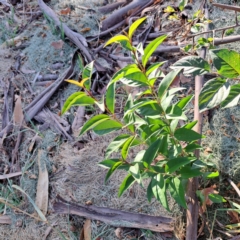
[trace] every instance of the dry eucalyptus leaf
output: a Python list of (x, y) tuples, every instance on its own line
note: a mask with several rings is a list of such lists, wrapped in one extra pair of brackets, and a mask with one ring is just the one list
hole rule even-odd
[(52, 46), (56, 49), (58, 49), (56, 50), (62, 49), (62, 48), (64, 44), (65, 43), (61, 40), (54, 42), (51, 43), (51, 47)]
[(20, 96), (16, 96), (15, 109), (14, 107), (13, 117), (13, 121), (15, 125), (20, 126), (22, 125), (24, 118), (24, 116), (22, 108), (22, 103), (21, 98)]
[(48, 188), (49, 184), (48, 173), (44, 160), (42, 159), (42, 155), (43, 151), (41, 150), (39, 150), (38, 155), (38, 161), (39, 173), (37, 187), (36, 200), (36, 204), (41, 211), (42, 211), (44, 215), (46, 215), (48, 206)]

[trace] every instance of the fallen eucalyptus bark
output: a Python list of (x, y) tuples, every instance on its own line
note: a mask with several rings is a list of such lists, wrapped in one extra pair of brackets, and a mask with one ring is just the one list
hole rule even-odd
[(124, 0), (122, 1), (115, 2), (113, 3), (105, 5), (107, 6), (99, 7), (98, 10), (99, 12), (103, 14), (106, 14), (111, 12), (127, 3), (128, 2)]
[(142, 214), (128, 212), (104, 207), (97, 207), (92, 205), (88, 206), (86, 205), (84, 206), (78, 205), (74, 203), (70, 203), (58, 196), (57, 199), (58, 201), (53, 204), (54, 211), (59, 214), (71, 214), (76, 215), (90, 219), (97, 220), (101, 221), (107, 224), (117, 227), (137, 228), (146, 229), (157, 232), (172, 232), (174, 229), (174, 224), (175, 220), (169, 217), (153, 216)]

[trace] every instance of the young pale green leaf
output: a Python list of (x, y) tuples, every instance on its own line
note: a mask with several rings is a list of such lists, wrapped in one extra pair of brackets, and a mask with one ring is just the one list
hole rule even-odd
[(194, 121), (193, 121), (184, 125), (183, 128), (190, 129), (191, 129), (196, 125), (198, 121), (196, 120)]
[(88, 120), (83, 126), (81, 130), (80, 135), (84, 134), (84, 133), (93, 128), (99, 124), (110, 119), (108, 115), (102, 114), (95, 116)]
[(186, 209), (187, 207), (186, 201), (185, 198), (185, 192), (180, 180), (178, 180), (180, 179), (176, 177), (172, 179), (171, 180), (169, 183), (169, 188), (171, 196), (172, 196), (179, 205)]
[(85, 88), (88, 90), (90, 90), (91, 86), (91, 79), (93, 71), (94, 62), (93, 61), (91, 62), (84, 67), (82, 74), (82, 78), (85, 79), (89, 79), (85, 81), (84, 84)]
[(214, 194), (212, 193), (208, 195), (209, 198), (212, 202), (217, 203), (227, 202), (223, 197), (217, 194)]
[(106, 105), (108, 109), (111, 113), (114, 113), (115, 109), (115, 87), (116, 83), (115, 83), (108, 85), (106, 93)]
[(105, 180), (105, 184), (107, 181), (116, 169), (121, 165), (122, 165), (123, 162), (121, 161), (117, 162), (116, 162), (109, 170), (106, 175)]
[(105, 121), (103, 121), (93, 128), (93, 130), (96, 134), (100, 135), (104, 135), (117, 130), (121, 129), (124, 126), (121, 123), (114, 120), (109, 119)]
[(145, 68), (146, 66), (146, 65), (150, 57), (157, 48), (167, 37), (167, 35), (163, 35), (150, 42), (144, 50), (144, 55), (142, 57), (142, 63)]
[(106, 150), (105, 157), (107, 158), (109, 157), (111, 153), (118, 151), (125, 142), (130, 136), (129, 134), (122, 134), (118, 136), (108, 145), (108, 146)]
[(175, 131), (174, 135), (179, 141), (183, 141), (190, 142), (198, 140), (202, 138), (204, 138), (204, 136), (190, 129), (184, 128), (180, 128)]
[(206, 179), (210, 179), (214, 178), (219, 177), (219, 172), (217, 171), (215, 172), (207, 172), (203, 173), (203, 177)]
[(227, 108), (236, 106), (238, 104), (240, 97), (240, 84), (235, 84), (230, 87), (230, 91), (228, 96), (227, 97), (222, 103), (221, 101), (221, 107), (223, 108)]
[(127, 157), (129, 149), (131, 146), (135, 138), (135, 136), (132, 136), (128, 138), (124, 143), (122, 147), (121, 154), (123, 159), (125, 160)]
[(166, 186), (164, 178), (162, 174), (158, 174), (152, 179), (151, 184), (153, 194), (157, 200), (161, 203), (163, 207), (170, 211), (169, 208), (167, 197), (166, 188)]
[(222, 102), (226, 99), (230, 91), (230, 87), (228, 82), (225, 81), (227, 80), (220, 78), (215, 78), (210, 80), (203, 86), (203, 87), (200, 93), (199, 98), (199, 108), (201, 112), (212, 108), (219, 105)]
[(183, 11), (185, 6), (188, 4), (188, 0), (181, 0), (179, 4), (179, 7), (180, 11)]
[(108, 40), (106, 44), (104, 46), (105, 48), (108, 44), (109, 45), (113, 43), (118, 43), (124, 41), (130, 42), (128, 37), (124, 35), (119, 35), (115, 36)]
[(179, 121), (178, 119), (173, 119), (170, 124), (170, 128), (172, 132), (176, 132), (175, 131), (178, 125)]
[(124, 192), (125, 191), (130, 187), (131, 187), (134, 182), (136, 181), (134, 177), (130, 174), (128, 174), (124, 179), (120, 186), (118, 193), (118, 197), (122, 197), (121, 196)]
[(75, 106), (82, 106), (93, 105), (95, 102), (96, 101), (92, 98), (86, 95), (86, 93), (82, 92), (78, 92), (74, 93), (70, 96), (68, 98), (65, 102), (62, 109), (61, 114), (64, 114), (70, 107)]
[(129, 39), (132, 39), (132, 37), (135, 31), (146, 19), (146, 17), (142, 17), (144, 18), (141, 18), (137, 20), (130, 26), (128, 36), (129, 34)]
[(186, 165), (195, 160), (196, 160), (196, 157), (177, 157), (179, 158), (170, 159), (165, 166), (165, 172), (168, 173), (172, 173), (179, 169), (180, 168)]
[(181, 108), (183, 110), (185, 110), (186, 107), (192, 99), (193, 97), (193, 95), (189, 95), (185, 97), (180, 100), (177, 104), (177, 106)]
[[(164, 62), (158, 62), (154, 63), (148, 67), (147, 72), (146, 70), (146, 75), (150, 78), (158, 77), (159, 76), (159, 72), (161, 72), (159, 69), (159, 67), (163, 65), (166, 61), (162, 61)], [(148, 76), (151, 75), (151, 77)]]
[(194, 56), (188, 56), (181, 59), (172, 65), (170, 68), (175, 69), (184, 69), (184, 75), (191, 75), (195, 76), (198, 75), (202, 75), (209, 72), (210, 70), (210, 65), (205, 60), (200, 57)]
[(151, 180), (147, 188), (147, 198), (149, 202), (150, 203), (154, 195), (153, 196), (152, 185), (152, 180)]
[(112, 168), (116, 163), (120, 161), (119, 159), (105, 159), (105, 160), (99, 163), (98, 164), (105, 168)]
[(140, 165), (139, 163), (135, 163), (134, 165), (129, 168), (129, 171), (139, 184), (142, 184), (142, 178), (140, 172)]
[(215, 49), (210, 51), (210, 55), (213, 61), (213, 63), (216, 68), (218, 73), (223, 76), (227, 78), (235, 78), (239, 76), (240, 74), (240, 54), (235, 51), (227, 49)]
[(183, 69), (176, 69), (178, 70), (174, 70), (169, 73), (164, 77), (159, 86), (158, 91), (158, 95), (161, 100), (162, 96), (164, 96), (165, 93), (168, 89), (171, 84), (181, 71)]
[(168, 97), (172, 95), (173, 95), (179, 91), (181, 91), (187, 88), (182, 87), (179, 87), (177, 88), (172, 88), (166, 91), (164, 95), (163, 95), (161, 99), (162, 99), (163, 102), (167, 97)]

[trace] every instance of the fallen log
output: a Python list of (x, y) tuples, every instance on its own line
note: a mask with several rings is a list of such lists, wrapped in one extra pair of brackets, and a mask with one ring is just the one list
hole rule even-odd
[(175, 220), (169, 217), (153, 216), (142, 214), (129, 212), (103, 207), (99, 207), (91, 205), (90, 206), (84, 205), (86, 206), (79, 205), (72, 203), (66, 201), (59, 196), (58, 195), (57, 200), (53, 205), (54, 211), (59, 214), (71, 214), (76, 215), (90, 219), (97, 220), (101, 221), (107, 224), (117, 227), (122, 227), (135, 228), (146, 229), (157, 232), (171, 232), (174, 230), (174, 226)]

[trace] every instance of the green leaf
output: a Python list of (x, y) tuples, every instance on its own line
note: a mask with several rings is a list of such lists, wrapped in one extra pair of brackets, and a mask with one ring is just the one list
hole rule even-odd
[(110, 119), (108, 115), (102, 114), (95, 116), (88, 120), (83, 126), (81, 130), (80, 135), (84, 134), (84, 133), (93, 128), (99, 124)]
[(135, 138), (135, 136), (132, 136), (128, 138), (124, 143), (122, 147), (121, 154), (123, 159), (125, 160), (127, 157), (129, 149), (131, 146)]
[(181, 0), (179, 4), (179, 7), (180, 11), (183, 11), (185, 6), (188, 4), (188, 0)]
[(171, 196), (175, 199), (176, 202), (184, 208), (185, 208), (186, 210), (187, 206), (185, 198), (185, 192), (180, 180), (178, 180), (180, 179), (176, 177), (172, 179), (171, 180), (169, 183), (169, 188)]
[(170, 211), (169, 208), (167, 197), (166, 188), (166, 186), (164, 178), (162, 174), (158, 174), (152, 179), (151, 184), (153, 194), (157, 200), (161, 203), (163, 207)]
[(166, 156), (168, 152), (168, 136), (166, 135), (164, 136), (163, 136), (159, 139), (161, 140), (160, 143), (159, 147), (158, 152)]
[(186, 179), (193, 178), (191, 177), (196, 177), (202, 175), (202, 171), (201, 173), (199, 169), (192, 169), (191, 166), (187, 165), (187, 166), (182, 167), (179, 172), (181, 176), (181, 178)]
[[(146, 72), (146, 75), (150, 78), (158, 77), (160, 75), (157, 73), (161, 72), (159, 69), (159, 67), (163, 65), (166, 61), (162, 62), (157, 62), (149, 66)], [(151, 77), (148, 76), (151, 74)]]
[(142, 106), (137, 109), (136, 108), (136, 113), (140, 115), (141, 116), (148, 117), (146, 116), (152, 117), (159, 116), (163, 113), (163, 109), (160, 107), (158, 103), (154, 102), (150, 103), (149, 103)]
[(179, 169), (179, 168), (184, 166), (185, 165), (186, 165), (195, 160), (196, 160), (196, 157), (177, 157), (179, 158), (170, 159), (165, 166), (165, 172), (168, 173), (172, 173)]
[(84, 85), (87, 90), (90, 90), (91, 86), (91, 79), (93, 71), (94, 62), (93, 61), (91, 62), (84, 67), (82, 74), (82, 78), (84, 79), (88, 78), (89, 79), (85, 81)]
[(104, 135), (110, 133), (110, 132), (118, 130), (122, 128), (123, 126), (122, 124), (114, 120), (109, 119), (100, 123), (95, 127), (93, 129), (94, 132), (99, 135)]
[(175, 79), (177, 76), (181, 71), (181, 69), (177, 69), (179, 70), (175, 70), (168, 73), (162, 80), (159, 86), (158, 91), (158, 95), (161, 100), (162, 96), (164, 96), (165, 93), (168, 89), (171, 84)]
[(152, 199), (154, 195), (153, 196), (152, 185), (152, 180), (151, 180), (147, 188), (147, 198), (149, 202), (151, 202), (151, 198)]
[(214, 203), (218, 203), (227, 202), (223, 197), (217, 194), (214, 194), (212, 193), (208, 195), (209, 199)]
[(130, 174), (128, 174), (124, 179), (120, 186), (118, 193), (118, 197), (122, 197), (121, 196), (124, 192), (125, 191), (130, 187), (131, 187), (134, 182), (136, 181), (134, 177)]
[(110, 44), (114, 43), (118, 43), (124, 41), (130, 42), (128, 37), (124, 35), (118, 35), (116, 36), (115, 36), (108, 40), (106, 44), (103, 46), (105, 47)]
[(61, 114), (64, 114), (70, 107), (75, 106), (84, 106), (91, 105), (95, 103), (95, 100), (92, 98), (86, 95), (86, 93), (82, 92), (76, 92), (69, 96), (68, 98), (65, 102), (61, 112)]
[(240, 74), (240, 54), (235, 51), (227, 49), (216, 49), (209, 51), (210, 55), (213, 61), (213, 63), (217, 70), (217, 72), (227, 78), (235, 78), (239, 76)]
[(235, 84), (230, 87), (230, 91), (228, 96), (227, 97), (222, 103), (221, 101), (221, 107), (223, 108), (227, 108), (236, 106), (238, 104), (240, 97), (240, 84)]
[(150, 42), (144, 50), (144, 55), (142, 57), (142, 63), (145, 68), (146, 66), (146, 65), (150, 57), (157, 48), (167, 37), (167, 35), (163, 35)]
[(190, 143), (192, 144), (189, 144), (183, 149), (187, 152), (193, 152), (197, 149), (202, 149), (201, 145), (194, 143)]
[(205, 60), (200, 57), (194, 56), (188, 56), (181, 59), (172, 65), (170, 68), (175, 69), (184, 69), (184, 74), (187, 75), (192, 75), (194, 76), (198, 75), (202, 75), (209, 72), (210, 70), (210, 65)]
[(106, 150), (105, 157), (107, 158), (109, 157), (111, 153), (116, 152), (121, 148), (121, 147), (130, 136), (129, 134), (123, 134), (118, 136), (108, 145), (108, 146)]
[(184, 128), (180, 128), (175, 131), (174, 135), (179, 141), (183, 141), (190, 142), (195, 141), (199, 139), (204, 138), (204, 136), (190, 129)]
[(183, 111), (192, 99), (193, 97), (193, 95), (189, 95), (185, 97), (180, 100), (177, 104), (177, 106), (181, 108)]
[(168, 107), (168, 109), (166, 111), (166, 118), (169, 119), (187, 120), (187, 118), (180, 107), (179, 107), (175, 104), (173, 105)]
[(149, 147), (146, 151), (143, 157), (142, 161), (144, 162), (144, 166), (146, 167), (150, 167), (149, 166), (156, 157), (158, 154), (159, 148), (161, 144), (162, 139), (159, 139), (157, 140), (149, 146)]
[(191, 129), (196, 125), (198, 121), (196, 120), (194, 121), (193, 121), (189, 123), (187, 123), (187, 124), (183, 126), (183, 128), (190, 129)]
[(129, 39), (132, 39), (132, 37), (136, 29), (140, 26), (142, 22), (146, 20), (146, 17), (142, 17), (144, 18), (141, 18), (137, 20), (130, 26), (128, 36), (129, 34)]
[(103, 167), (108, 168), (112, 168), (118, 161), (119, 163), (119, 159), (107, 159), (103, 161), (99, 163), (97, 163)]
[(105, 180), (105, 184), (107, 181), (116, 169), (121, 165), (122, 165), (123, 162), (121, 161), (117, 162), (116, 162), (109, 170), (106, 175)]
[(118, 81), (122, 81), (123, 83), (133, 87), (140, 86), (148, 86), (148, 81), (146, 77), (142, 72), (137, 66), (136, 64), (130, 64), (120, 70), (116, 73), (114, 75), (108, 85), (109, 85)]
[(114, 83), (109, 85), (108, 85), (106, 93), (106, 105), (110, 112), (113, 113), (114, 113), (115, 109), (115, 86), (116, 84)]
[(135, 163), (134, 165), (129, 168), (129, 171), (139, 184), (142, 184), (142, 178), (140, 172), (140, 165), (139, 163)]
[(203, 86), (203, 87), (200, 93), (199, 98), (199, 108), (201, 112), (212, 108), (218, 105), (227, 98), (228, 95), (230, 90), (229, 84), (225, 79), (219, 78), (215, 78), (210, 80)]

